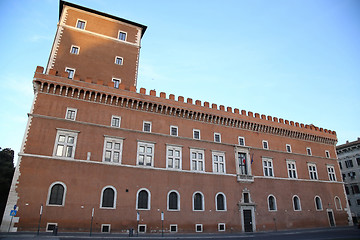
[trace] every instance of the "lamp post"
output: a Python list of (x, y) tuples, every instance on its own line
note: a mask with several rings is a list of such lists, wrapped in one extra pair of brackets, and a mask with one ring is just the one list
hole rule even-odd
[(39, 235), (40, 228), (41, 220), (43, 209), (43, 204), (41, 204), (40, 210), (40, 214), (38, 226), (37, 235)]
[(161, 216), (162, 226), (162, 238), (164, 235), (163, 225), (164, 219), (164, 214), (165, 213), (161, 212)]
[(91, 220), (90, 233), (90, 237), (92, 234), (92, 228), (94, 213), (94, 208), (92, 208)]

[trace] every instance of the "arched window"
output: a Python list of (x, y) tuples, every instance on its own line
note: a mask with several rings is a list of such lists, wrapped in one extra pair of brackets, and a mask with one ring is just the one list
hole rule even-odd
[(320, 197), (316, 196), (315, 198), (315, 202), (316, 210), (323, 210), (322, 203)]
[(334, 200), (335, 202), (336, 210), (342, 210), (342, 207), (340, 199), (338, 196), (335, 196)]
[(274, 196), (273, 195), (269, 195), (268, 198), (268, 207), (269, 211), (276, 211), (277, 209), (276, 200)]
[(65, 203), (66, 185), (64, 183), (60, 182), (56, 182), (52, 184), (49, 189), (48, 201), (48, 205), (50, 205), (63, 206)]
[(168, 193), (168, 210), (171, 210), (176, 211), (180, 210), (180, 199), (179, 194), (178, 192), (173, 190)]
[(140, 189), (137, 194), (137, 209), (142, 210), (149, 210), (150, 208), (150, 193), (147, 189), (143, 188), (145, 189)]
[(103, 188), (101, 196), (101, 208), (116, 208), (116, 190), (114, 187), (110, 186), (107, 186)]
[(294, 211), (301, 211), (301, 206), (299, 197), (295, 195), (293, 198), (293, 205)]
[(204, 209), (204, 198), (202, 193), (200, 192), (195, 192), (193, 195), (193, 210), (196, 211), (203, 211)]
[(219, 211), (226, 211), (226, 198), (224, 194), (222, 193), (217, 193), (215, 198), (216, 204), (216, 210)]

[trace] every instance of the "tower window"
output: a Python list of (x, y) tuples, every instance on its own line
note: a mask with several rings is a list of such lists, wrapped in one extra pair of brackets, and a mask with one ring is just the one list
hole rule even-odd
[(126, 41), (126, 39), (127, 33), (122, 31), (119, 31), (119, 35), (118, 36), (119, 40)]
[(119, 56), (115, 57), (115, 64), (119, 65), (123, 65), (123, 58), (121, 57), (117, 57)]
[(80, 29), (85, 29), (86, 22), (82, 20), (79, 20), (78, 18), (77, 22), (76, 27)]

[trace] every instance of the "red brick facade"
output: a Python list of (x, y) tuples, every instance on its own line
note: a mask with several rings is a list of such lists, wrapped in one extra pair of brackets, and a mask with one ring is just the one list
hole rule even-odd
[[(335, 132), (313, 126), (222, 106), (162, 93), (158, 94), (152, 90), (147, 94), (145, 89), (136, 90), (136, 81), (140, 40), (146, 27), (132, 22), (61, 1), (61, 16), (47, 70), (38, 66), (33, 81), (35, 93), (34, 100), (5, 214), (9, 213), (15, 203), (18, 207), (18, 214), (12, 223), (12, 231), (37, 231), (40, 207), (42, 210), (41, 231), (45, 231), (51, 224), (57, 224), (60, 231), (89, 231), (92, 210), (93, 214), (93, 231), (123, 232), (130, 228), (148, 232), (161, 232), (160, 212), (164, 213), (164, 231), (191, 232), (269, 231), (277, 229), (319, 227), (348, 224), (347, 202), (336, 158), (335, 145), (337, 140)], [(68, 78), (68, 73), (64, 73), (66, 66), (75, 70), (74, 78)], [(2, 230), (9, 227), (10, 218), (4, 215)], [(85, 29), (76, 29), (78, 19), (86, 22)], [(119, 31), (127, 32), (125, 41), (117, 40)], [(115, 56), (123, 57), (123, 65), (115, 64)], [(80, 48), (78, 54), (71, 53), (72, 45)], [(122, 83), (117, 87), (112, 80), (116, 76)]]

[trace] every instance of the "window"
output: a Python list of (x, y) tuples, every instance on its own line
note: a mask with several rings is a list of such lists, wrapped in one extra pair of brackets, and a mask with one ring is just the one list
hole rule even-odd
[(201, 224), (196, 224), (195, 227), (196, 232), (203, 232), (203, 225)]
[(146, 132), (151, 132), (151, 129), (152, 123), (147, 121), (143, 121), (143, 131)]
[(268, 210), (271, 211), (277, 211), (276, 199), (275, 198), (273, 195), (269, 195), (268, 198)]
[(268, 141), (263, 140), (262, 142), (263, 148), (264, 149), (269, 149), (268, 146)]
[(170, 232), (173, 233), (177, 232), (177, 224), (170, 224)]
[(73, 108), (67, 108), (66, 113), (65, 119), (69, 120), (73, 120), (74, 121), (76, 119), (77, 109)]
[(122, 31), (119, 31), (119, 32), (118, 36), (119, 40), (126, 41), (126, 39), (127, 33)]
[(346, 186), (345, 185), (345, 190), (347, 195), (351, 194), (349, 192), (349, 188)]
[(226, 198), (224, 194), (222, 193), (217, 193), (215, 197), (216, 209), (216, 211), (225, 211), (227, 210), (226, 205)]
[(120, 163), (121, 163), (122, 149), (123, 143), (123, 139), (119, 138), (107, 137), (105, 137), (104, 146), (103, 158), (103, 162)]
[(212, 152), (213, 168), (213, 172), (220, 173), (226, 173), (225, 164), (225, 153), (221, 152), (214, 152), (216, 151)]
[(71, 55), (72, 54), (78, 55), (79, 53), (79, 49), (81, 49), (77, 46), (72, 45), (70, 51)]
[(178, 136), (178, 127), (176, 126), (170, 126), (170, 135), (173, 136)]
[(357, 164), (359, 167), (360, 165), (360, 158), (356, 158)]
[(146, 233), (146, 224), (139, 224), (138, 227), (138, 232), (141, 233)]
[(101, 232), (104, 233), (110, 233), (111, 225), (109, 224), (101, 224)]
[(225, 223), (219, 223), (218, 226), (218, 231), (225, 231), (226, 227), (225, 229)]
[(203, 172), (205, 171), (204, 166), (204, 150), (196, 149), (190, 149), (190, 154), (191, 166), (191, 170), (194, 171), (198, 171)]
[(351, 187), (352, 193), (355, 194), (359, 194), (360, 192), (359, 186), (356, 184), (352, 184)]
[(193, 195), (193, 211), (204, 211), (204, 198), (202, 193), (200, 192), (195, 192)]
[(357, 205), (360, 205), (360, 199), (357, 199)]
[(54, 149), (53, 156), (70, 158), (74, 158), (76, 145), (77, 136), (78, 132), (77, 131), (65, 130), (58, 130), (57, 133)]
[(352, 171), (348, 173), (348, 177), (349, 175), (350, 179), (354, 180), (352, 179), (355, 179), (356, 175), (357, 174), (353, 171)]
[(221, 141), (221, 134), (219, 133), (214, 133), (214, 142), (216, 142), (220, 143)]
[(69, 73), (68, 74), (68, 78), (70, 79), (73, 79), (75, 74), (75, 69), (73, 69), (66, 67), (65, 72)]
[(342, 163), (340, 162), (339, 161), (339, 166), (342, 171), (343, 167), (342, 169)]
[(56, 182), (52, 184), (51, 185), (49, 189), (47, 205), (58, 206), (64, 206), (65, 204), (66, 186), (64, 183), (60, 182)]
[(327, 166), (327, 169), (330, 182), (331, 181), (336, 181), (335, 171), (333, 166)]
[(334, 200), (335, 204), (336, 210), (342, 210), (341, 202), (339, 197), (335, 196)]
[(150, 143), (140, 142), (138, 142), (137, 161), (138, 166), (139, 165), (146, 166), (153, 166), (154, 150), (154, 144)]
[(272, 159), (268, 158), (263, 158), (263, 170), (264, 176), (271, 177), (273, 177), (274, 176), (273, 171), (273, 166)]
[(200, 130), (194, 129), (193, 130), (193, 138), (196, 139), (200, 139)]
[(311, 156), (312, 155), (311, 148), (307, 147), (309, 148), (306, 148), (307, 155)]
[(137, 193), (136, 206), (138, 207), (135, 209), (140, 210), (150, 210), (150, 201), (151, 197), (150, 192), (146, 189), (140, 189)]
[(318, 179), (316, 165), (314, 164), (308, 164), (309, 175), (311, 180), (316, 180)]
[(240, 137), (239, 135), (238, 140), (240, 146), (245, 146), (245, 138), (244, 137)]
[(111, 121), (111, 125), (112, 127), (116, 127), (119, 128), (121, 123), (121, 117), (117, 116), (114, 116), (113, 114)]
[(290, 153), (292, 152), (291, 148), (291, 145), (290, 144), (286, 144), (286, 150), (289, 154)]
[(343, 181), (345, 181), (346, 177), (346, 175), (344, 174), (342, 174)]
[(120, 85), (121, 81), (121, 79), (113, 78), (112, 79), (112, 80), (114, 84), (114, 88), (118, 89)]
[(54, 230), (58, 225), (57, 223), (47, 223), (46, 230), (46, 232), (53, 232)]
[(103, 208), (115, 209), (116, 207), (116, 190), (114, 187), (110, 186), (107, 186), (102, 189), (101, 198), (101, 203), (100, 207)]
[(182, 167), (182, 148), (180, 147), (168, 145), (167, 148), (167, 168), (176, 169), (181, 169)]
[(322, 203), (320, 197), (316, 196), (314, 200), (315, 200), (315, 204), (316, 210), (319, 210), (317, 211), (323, 210)]
[(330, 158), (330, 154), (328, 150), (326, 150), (325, 153), (326, 158)]
[(247, 175), (249, 174), (248, 167), (248, 161), (246, 155), (246, 153), (238, 152), (238, 158), (239, 170), (239, 174), (242, 175)]
[(250, 203), (250, 196), (249, 192), (243, 192), (243, 200), (242, 198), (243, 202), (244, 203)]
[(180, 196), (178, 192), (174, 190), (173, 190), (168, 193), (168, 211), (179, 211), (180, 209)]
[(301, 206), (299, 197), (295, 195), (293, 198), (293, 207), (294, 211), (301, 211)]
[(119, 65), (123, 65), (123, 58), (118, 56), (116, 56), (115, 59), (115, 64)]
[(346, 160), (345, 162), (346, 168), (352, 168), (353, 166), (353, 162), (350, 158), (350, 160)]
[(77, 19), (79, 20), (77, 20), (76, 28), (83, 29), (85, 29), (86, 21), (82, 20)]
[(291, 178), (296, 179), (297, 177), (296, 166), (295, 161), (288, 160), (287, 162), (286, 160), (288, 172), (288, 177)]

